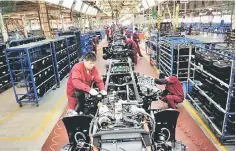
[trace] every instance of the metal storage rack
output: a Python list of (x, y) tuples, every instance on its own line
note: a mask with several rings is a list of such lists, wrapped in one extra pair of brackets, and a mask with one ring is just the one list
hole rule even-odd
[(55, 73), (57, 85), (57, 87), (60, 87), (60, 81), (68, 74), (70, 69), (69, 68), (68, 56), (67, 49), (66, 39), (64, 38), (58, 37), (60, 38), (47, 40), (48, 41), (51, 43), (52, 51), (53, 60), (54, 64)]
[(66, 36), (61, 36), (61, 37), (66, 39), (66, 48), (68, 57), (68, 61), (69, 69), (73, 69), (71, 68), (73, 67), (75, 63), (79, 62), (78, 53), (76, 43), (76, 39), (75, 35), (68, 35)]
[(28, 44), (28, 43), (40, 41), (45, 39), (45, 37), (41, 36), (37, 36), (33, 37), (29, 37), (24, 39), (13, 40), (9, 42), (9, 47), (20, 46), (18, 45)]
[(78, 52), (78, 57), (81, 58), (82, 56), (81, 40), (81, 32), (79, 31), (66, 31), (61, 33), (62, 36), (69, 35), (75, 35), (76, 39), (76, 48)]
[(81, 42), (82, 52), (82, 56), (83, 56), (88, 52), (92, 50), (92, 39), (89, 34), (90, 33), (85, 33), (87, 34), (82, 34), (81, 37)]
[[(189, 56), (188, 72), (192, 71), (195, 72), (194, 79), (193, 81), (190, 77), (190, 74), (188, 74), (187, 87), (187, 98), (200, 113), (201, 113), (208, 123), (212, 130), (220, 141), (225, 144), (231, 143), (235, 143), (235, 83), (234, 79), (235, 73), (235, 57), (233, 49), (224, 48), (215, 44), (213, 45), (209, 45), (195, 46), (195, 48), (190, 49), (190, 54), (192, 54), (192, 51), (195, 51), (195, 58)], [(196, 80), (201, 81), (197, 84)], [(192, 83), (193, 87), (189, 87)]]
[(11, 87), (10, 80), (10, 74), (9, 74), (7, 65), (6, 60), (4, 53), (4, 50), (6, 47), (5, 43), (0, 43), (0, 93), (1, 93)]
[[(22, 106), (22, 102), (35, 103), (38, 107), (38, 103), (41, 97), (56, 86), (56, 79), (54, 69), (54, 65), (52, 55), (52, 49), (49, 41), (39, 41), (41, 42), (36, 42), (18, 46), (5, 49), (5, 54), (11, 81), (15, 96), (16, 100), (20, 107)], [(24, 84), (24, 88), (16, 88), (20, 84)]]
[[(170, 76), (171, 75), (176, 75), (180, 80), (181, 81), (186, 81), (188, 77), (188, 66), (190, 52), (189, 54), (189, 48), (194, 44), (199, 44), (202, 42), (200, 41), (191, 39), (183, 37), (160, 37), (159, 59), (159, 70), (163, 72)], [(191, 77), (192, 79), (193, 77), (193, 72), (190, 73)], [(194, 53), (190, 55), (194, 55)]]

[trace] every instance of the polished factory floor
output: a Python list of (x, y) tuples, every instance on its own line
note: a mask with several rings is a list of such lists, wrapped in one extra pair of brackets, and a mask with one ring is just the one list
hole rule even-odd
[[(20, 109), (15, 101), (14, 93), (12, 88), (0, 94), (0, 151), (57, 151), (69, 142), (63, 123), (59, 119), (67, 110), (67, 101), (65, 93), (67, 79), (64, 79), (61, 84), (60, 88), (53, 90), (41, 99), (39, 108), (27, 103)], [(229, 147), (220, 146), (217, 140), (202, 123), (194, 109), (186, 101), (181, 105), (179, 105), (180, 116), (179, 116), (176, 134), (177, 140), (181, 140), (186, 145), (190, 151), (198, 151), (202, 150), (213, 151), (220, 150), (227, 151), (225, 150), (234, 151), (234, 146)], [(157, 78), (157, 71), (150, 66), (147, 60), (148, 55), (139, 59), (138, 65), (134, 68), (137, 71)], [(101, 46), (98, 55), (98, 61), (97, 65), (101, 74), (103, 74), (106, 61), (101, 58)], [(159, 102), (153, 103), (153, 107), (166, 107), (166, 104)], [(105, 45), (105, 40), (100, 44)], [(144, 49), (144, 45), (141, 44), (141, 48)], [(144, 50), (142, 54), (145, 54)]]

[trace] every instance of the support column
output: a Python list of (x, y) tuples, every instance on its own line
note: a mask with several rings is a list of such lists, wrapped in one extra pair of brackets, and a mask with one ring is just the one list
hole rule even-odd
[(179, 26), (179, 4), (177, 4), (176, 7), (176, 12), (175, 16), (176, 14), (175, 19), (175, 32), (176, 30)]
[(8, 34), (4, 26), (4, 22), (1, 11), (0, 14), (0, 29), (3, 37), (3, 41), (6, 42), (8, 41)]
[(27, 26), (26, 28), (27, 24), (26, 26), (26, 20), (25, 15), (23, 15), (21, 16), (22, 22), (23, 30), (25, 37), (28, 37), (27, 30)]
[(158, 6), (158, 14), (157, 12), (158, 19), (157, 17), (158, 23), (158, 28), (157, 26), (159, 33), (160, 31), (161, 17), (162, 16), (161, 11), (161, 3), (159, 1)]
[(49, 39), (47, 38), (52, 38), (51, 30), (50, 25), (48, 14), (48, 12), (47, 7), (45, 2), (38, 1), (39, 6), (38, 15), (39, 13), (39, 18), (40, 22), (41, 30), (46, 38)]

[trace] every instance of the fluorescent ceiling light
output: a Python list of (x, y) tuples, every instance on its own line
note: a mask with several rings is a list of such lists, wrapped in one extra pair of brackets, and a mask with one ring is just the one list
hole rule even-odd
[(142, 0), (142, 4), (144, 8), (144, 9), (148, 9), (149, 7), (146, 1), (147, 0)]
[(89, 6), (87, 4), (83, 3), (82, 8), (82, 13), (86, 13), (87, 10)]
[(149, 7), (155, 6), (156, 4), (154, 0), (147, 0), (146, 2), (148, 3)]
[(71, 8), (74, 1), (75, 0), (63, 0), (62, 6), (66, 7), (67, 8)]
[(61, 0), (45, 0), (45, 2), (46, 2), (58, 5), (60, 1)]
[(93, 8), (89, 6), (86, 12), (87, 14), (91, 15), (92, 10)]
[(81, 12), (83, 2), (81, 1), (83, 0), (77, 0), (75, 6), (74, 10), (75, 9), (77, 11)]
[(94, 15), (96, 16), (98, 12), (98, 10), (96, 8)]

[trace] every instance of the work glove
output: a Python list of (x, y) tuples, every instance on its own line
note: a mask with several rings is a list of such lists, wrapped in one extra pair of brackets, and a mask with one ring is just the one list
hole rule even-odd
[(107, 92), (105, 90), (101, 90), (100, 92), (103, 96), (107, 95)]
[(89, 93), (90, 95), (94, 96), (98, 95), (98, 93), (95, 89), (91, 89)]
[(76, 116), (79, 114), (74, 110), (70, 109), (69, 109), (66, 114), (67, 117)]

